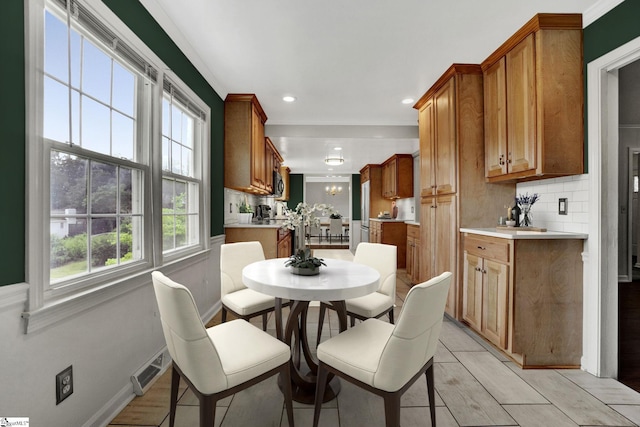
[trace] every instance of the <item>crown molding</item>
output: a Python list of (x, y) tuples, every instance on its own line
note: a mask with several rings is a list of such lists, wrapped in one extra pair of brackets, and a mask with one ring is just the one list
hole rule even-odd
[(625, 0), (601, 0), (596, 3), (587, 9), (583, 14), (583, 28), (585, 28), (591, 24), (611, 10), (624, 1)]

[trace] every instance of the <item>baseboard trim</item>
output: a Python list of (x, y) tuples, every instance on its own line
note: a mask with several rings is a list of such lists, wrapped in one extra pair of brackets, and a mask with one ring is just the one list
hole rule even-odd
[(84, 424), (83, 427), (107, 427), (109, 424), (136, 396), (133, 390), (133, 386), (131, 382), (127, 380), (127, 384)]

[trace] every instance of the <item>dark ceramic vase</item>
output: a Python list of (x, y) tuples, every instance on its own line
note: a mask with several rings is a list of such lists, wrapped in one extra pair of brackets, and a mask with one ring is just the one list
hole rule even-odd
[(319, 267), (311, 268), (313, 269), (305, 268), (291, 267), (291, 273), (294, 274), (298, 275), (309, 276), (318, 275), (320, 271)]

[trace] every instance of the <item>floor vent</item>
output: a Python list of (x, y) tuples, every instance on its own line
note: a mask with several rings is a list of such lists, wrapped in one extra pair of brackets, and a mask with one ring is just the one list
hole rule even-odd
[(165, 351), (162, 351), (154, 357), (149, 364), (148, 364), (131, 376), (131, 380), (133, 384), (134, 393), (139, 396), (142, 396), (151, 386), (159, 374), (164, 371), (164, 367), (168, 364), (170, 358), (165, 353)]

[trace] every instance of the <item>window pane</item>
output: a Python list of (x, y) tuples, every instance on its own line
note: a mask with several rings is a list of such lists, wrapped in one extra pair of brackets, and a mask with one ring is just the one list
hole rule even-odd
[(172, 149), (171, 154), (171, 170), (173, 173), (180, 174), (182, 173), (181, 166), (181, 146), (177, 143), (173, 141), (171, 149)]
[(81, 144), (83, 148), (106, 154), (110, 154), (110, 109), (83, 95), (82, 100), (82, 137)]
[(162, 192), (162, 202), (163, 214), (169, 213), (173, 213), (174, 207), (173, 208), (174, 190), (174, 181), (169, 179), (163, 179)]
[(117, 230), (115, 218), (92, 218), (91, 223), (91, 268), (97, 268), (104, 267), (109, 259), (117, 259)]
[(112, 156), (130, 160), (134, 160), (134, 120), (115, 111), (112, 112)]
[(170, 143), (168, 138), (163, 136), (162, 141), (162, 170), (166, 171), (170, 171), (170, 154), (169, 147)]
[[(120, 232), (120, 238), (119, 242), (120, 248), (120, 257), (119, 264), (134, 261), (133, 245), (132, 226), (131, 217), (124, 217), (121, 219)], [(115, 260), (108, 260), (106, 264), (116, 264)]]
[(182, 127), (182, 138), (181, 140), (183, 145), (193, 149), (194, 135), (194, 119), (187, 114), (183, 114)]
[(187, 215), (176, 215), (175, 218), (175, 247), (178, 248), (187, 244)]
[(69, 110), (68, 106), (69, 96), (67, 87), (50, 78), (45, 76), (44, 81), (43, 130), (43, 137), (65, 143), (69, 143)]
[(83, 214), (87, 212), (86, 208), (87, 196), (87, 160), (56, 151), (52, 151), (51, 155), (50, 170), (50, 205), (52, 214), (70, 213)]
[(91, 171), (91, 212), (94, 214), (114, 214), (117, 212), (116, 208), (117, 192), (117, 167), (113, 165), (95, 162), (92, 162)]
[[(130, 248), (131, 256), (131, 260), (135, 261), (143, 259), (143, 222), (141, 216), (135, 216), (128, 218), (128, 222), (125, 222), (127, 228), (126, 232), (128, 232), (131, 236)], [(121, 228), (121, 233), (125, 232), (125, 228)], [(124, 253), (122, 249), (120, 253)]]
[(181, 131), (182, 123), (182, 111), (172, 103), (171, 112), (171, 121), (172, 125), (171, 130), (171, 139), (178, 142), (182, 142), (182, 129)]
[(83, 56), (82, 79), (82, 91), (109, 105), (110, 103), (111, 81), (111, 58), (104, 53), (85, 38), (83, 41)]
[(124, 214), (125, 213), (133, 213), (132, 200), (132, 170), (128, 168), (121, 167), (119, 173), (119, 185), (120, 207), (119, 212)]
[(72, 130), (72, 138), (71, 142), (77, 145), (81, 145), (80, 132), (80, 93), (75, 90), (71, 90), (71, 103), (72, 124), (71, 122)]
[(186, 147), (182, 147), (181, 154), (182, 162), (181, 173), (185, 176), (193, 177), (192, 160), (192, 151)]
[(71, 41), (71, 85), (76, 89), (80, 90), (81, 63), (81, 50), (82, 38), (78, 32), (72, 29), (71, 32), (70, 43)]
[(188, 202), (187, 186), (185, 182), (175, 181), (175, 190), (174, 205), (176, 213), (186, 213), (186, 205)]
[(45, 11), (45, 55), (44, 66), (45, 72), (57, 78), (66, 83), (68, 82), (68, 59), (67, 28), (66, 24), (50, 13)]
[(87, 224), (85, 219), (63, 218), (51, 218), (50, 249), (50, 278), (51, 282), (59, 281), (64, 278), (88, 272), (87, 261)]
[(134, 116), (135, 79), (133, 74), (114, 60), (113, 67), (113, 79), (112, 102), (113, 107), (132, 117)]

